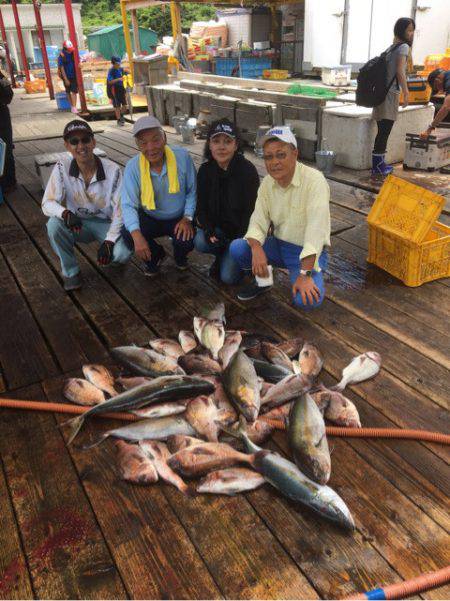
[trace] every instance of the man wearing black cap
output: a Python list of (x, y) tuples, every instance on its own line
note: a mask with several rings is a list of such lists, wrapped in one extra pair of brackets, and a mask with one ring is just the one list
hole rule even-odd
[(120, 202), (120, 194), (122, 178), (119, 166), (107, 159), (94, 155), (95, 142), (93, 131), (87, 123), (81, 120), (74, 120), (66, 124), (63, 135), (66, 149), (70, 154), (62, 156), (54, 168), (47, 184), (42, 203), (43, 213), (49, 217), (47, 228), (49, 239), (53, 249), (60, 259), (65, 291), (74, 290), (81, 287), (80, 269), (74, 252), (74, 243), (90, 243), (96, 241), (100, 243), (97, 255), (98, 264), (105, 265), (112, 263), (125, 263), (129, 258), (131, 253), (124, 243), (120, 235), (123, 223)]
[(121, 66), (121, 61), (120, 57), (112, 56), (111, 59), (112, 66), (109, 70), (107, 76), (107, 96), (111, 99), (115, 112), (118, 126), (123, 126), (125, 122), (122, 113), (122, 107), (126, 107), (126, 95), (124, 85), (124, 77), (126, 74), (124, 70)]
[(425, 131), (421, 133), (421, 138), (427, 138), (438, 125), (446, 118), (450, 111), (450, 70), (436, 69), (428, 75), (428, 83), (432, 89), (433, 94), (444, 93), (445, 97), (442, 106), (435, 116), (433, 120)]

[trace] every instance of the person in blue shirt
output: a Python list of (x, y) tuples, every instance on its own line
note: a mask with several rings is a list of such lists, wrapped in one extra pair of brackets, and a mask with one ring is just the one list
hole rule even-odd
[(155, 241), (158, 237), (169, 236), (172, 240), (175, 262), (178, 268), (183, 270), (187, 268), (187, 256), (194, 248), (194, 230), (192, 222), (196, 207), (196, 171), (192, 160), (186, 149), (167, 145), (166, 136), (161, 124), (155, 117), (145, 116), (137, 120), (133, 128), (133, 134), (140, 152), (127, 163), (124, 173), (121, 200), (124, 225), (123, 238), (125, 242), (145, 264), (145, 274), (150, 277), (159, 273), (160, 266), (166, 255), (163, 247)]
[(74, 49), (72, 42), (70, 40), (66, 40), (63, 44), (62, 50), (58, 57), (58, 73), (62, 80), (71, 106), (71, 112), (76, 114), (78, 113), (77, 106), (77, 101), (78, 87), (73, 53)]
[(117, 120), (117, 124), (121, 127), (125, 123), (122, 112), (122, 107), (126, 107), (126, 96), (124, 84), (124, 76), (127, 74), (121, 66), (121, 61), (120, 57), (112, 56), (111, 59), (112, 66), (109, 70), (107, 76), (107, 95), (111, 100), (115, 111), (115, 115)]

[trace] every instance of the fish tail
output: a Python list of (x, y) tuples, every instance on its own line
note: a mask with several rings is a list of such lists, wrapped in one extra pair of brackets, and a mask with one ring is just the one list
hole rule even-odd
[(76, 417), (62, 423), (57, 426), (61, 428), (67, 426), (69, 427), (69, 436), (67, 442), (69, 446), (73, 441), (79, 432), (81, 428), (84, 423), (84, 418), (85, 420), (84, 414)]
[(102, 443), (105, 439), (109, 437), (109, 432), (105, 432), (92, 441), (86, 444), (82, 445), (81, 444), (78, 448), (82, 450), (87, 450), (95, 447)]

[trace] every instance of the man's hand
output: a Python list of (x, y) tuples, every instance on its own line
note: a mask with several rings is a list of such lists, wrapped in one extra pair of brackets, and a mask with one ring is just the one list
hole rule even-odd
[(265, 278), (269, 276), (267, 257), (261, 245), (253, 245), (252, 248), (252, 271), (254, 275), (263, 278)]
[(402, 105), (402, 108), (406, 108), (409, 104), (409, 98), (408, 94), (404, 94)]
[(292, 289), (294, 298), (298, 292), (302, 299), (303, 304), (307, 305), (308, 304), (313, 305), (314, 301), (319, 302), (320, 298), (320, 292), (317, 286), (316, 286), (312, 277), (305, 276), (299, 275), (293, 285)]
[(105, 240), (100, 246), (98, 250), (97, 257), (97, 261), (99, 265), (108, 265), (111, 261), (113, 256), (114, 242)]
[(140, 231), (136, 230), (132, 234), (134, 245), (135, 254), (143, 261), (151, 261), (151, 252), (148, 244), (146, 240)]
[(62, 218), (66, 226), (70, 230), (75, 233), (79, 233), (82, 228), (82, 220), (76, 215), (72, 212), (67, 209), (62, 212)]
[(427, 139), (431, 134), (434, 128), (428, 127), (427, 130), (426, 130), (420, 134), (420, 138), (423, 139)]
[(219, 239), (215, 236), (213, 235), (209, 237), (209, 239), (210, 243), (214, 244), (219, 242)]
[(174, 232), (177, 238), (185, 241), (191, 240), (194, 236), (194, 229), (191, 221), (187, 217), (183, 217), (176, 225), (174, 229)]

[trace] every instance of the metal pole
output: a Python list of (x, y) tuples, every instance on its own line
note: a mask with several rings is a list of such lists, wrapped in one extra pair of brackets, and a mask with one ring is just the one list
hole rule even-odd
[(52, 79), (48, 57), (46, 48), (45, 39), (40, 12), (41, 3), (40, 0), (33, 0), (33, 4), (35, 15), (38, 35), (40, 43), (44, 66), (47, 81), (47, 85), (49, 92), (50, 99), (54, 101), (54, 92)]
[(134, 46), (136, 54), (139, 55), (141, 54), (140, 37), (139, 27), (138, 22), (137, 15), (137, 11), (133, 9), (132, 11), (131, 9), (131, 19), (133, 32)]
[(13, 67), (8, 45), (7, 38), (2, 12), (0, 6), (0, 29), (5, 49), (6, 57), (10, 78), (11, 83), (14, 88), (17, 88), (16, 84), (13, 69)]
[(24, 43), (20, 21), (17, 6), (17, 0), (11, 0), (12, 7), (15, 21), (18, 38), (21, 52), (22, 66), (25, 73), (26, 81), (30, 81), (30, 74), (27, 61)]
[(131, 38), (128, 23), (127, 15), (126, 4), (125, 0), (120, 0), (121, 14), (122, 18), (123, 30), (125, 41), (126, 49), (128, 56), (129, 63), (129, 67), (134, 83), (134, 75), (133, 52)]
[(69, 32), (69, 36), (74, 48), (74, 60), (80, 100), (81, 109), (82, 113), (88, 113), (82, 75), (80, 65), (77, 36), (75, 26), (71, 0), (64, 0)]

